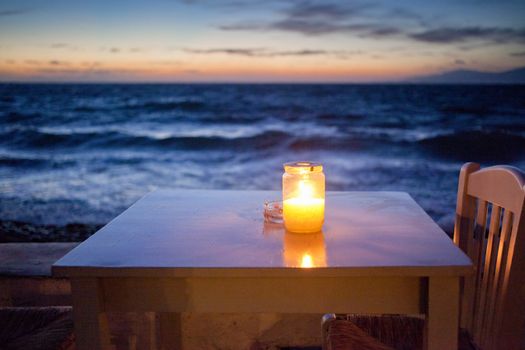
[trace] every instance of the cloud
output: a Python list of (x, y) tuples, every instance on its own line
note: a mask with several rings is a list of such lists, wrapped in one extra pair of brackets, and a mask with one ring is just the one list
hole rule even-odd
[(467, 63), (464, 60), (460, 59), (455, 59), (453, 63), (456, 65), (464, 65)]
[(308, 18), (336, 20), (345, 20), (351, 17), (359, 15), (366, 9), (372, 5), (363, 4), (339, 3), (340, 4), (332, 3), (317, 3), (310, 1), (302, 1), (294, 4), (294, 5), (284, 11), (288, 18), (293, 19), (304, 19)]
[[(99, 50), (112, 53), (118, 53), (123, 52), (136, 53), (145, 52), (146, 50), (145, 48), (136, 46), (130, 47), (120, 47), (114, 46), (112, 47), (99, 47)], [(50, 48), (60, 50), (60, 49), (67, 50), (75, 51), (79, 50), (83, 50), (87, 49), (69, 43), (57, 42), (58, 43), (53, 43), (49, 45)]]
[(345, 58), (349, 56), (361, 54), (362, 52), (357, 50), (353, 51), (345, 50), (327, 50), (313, 49), (291, 50), (271, 50), (263, 48), (223, 48), (201, 49), (186, 48), (182, 51), (195, 54), (223, 54), (250, 57), (274, 57), (297, 56), (309, 56), (330, 55), (334, 55), (340, 58)]
[(525, 51), (520, 51), (522, 52), (513, 52), (509, 54), (512, 57), (525, 57)]
[(56, 60), (57, 59), (48, 61), (48, 64), (55, 66), (61, 66), (68, 65), (68, 63), (64, 61)]
[(11, 9), (9, 10), (0, 10), (0, 17), (11, 16), (24, 14), (30, 12), (28, 9)]
[(124, 52), (135, 53), (145, 52), (147, 50), (145, 48), (136, 46), (130, 47), (120, 47), (114, 46), (112, 47), (100, 47), (99, 50), (102, 51), (106, 51), (113, 54), (120, 53)]
[(314, 36), (338, 33), (352, 33), (362, 37), (381, 37), (395, 35), (401, 32), (399, 28), (383, 24), (379, 19), (380, 15), (371, 12), (377, 6), (369, 3), (325, 3), (309, 1), (299, 1), (280, 11), (281, 18), (277, 20), (268, 22), (245, 22), (222, 25), (217, 28), (227, 31), (281, 31), (297, 33), (309, 36)]
[(499, 44), (512, 42), (519, 43), (525, 43), (525, 28), (495, 27), (483, 27), (479, 26), (463, 27), (448, 27), (428, 29), (418, 32), (407, 32), (407, 29), (392, 25), (371, 22), (367, 23), (350, 23), (313, 18), (303, 19), (285, 18), (285, 19), (269, 23), (243, 23), (219, 26), (223, 30), (238, 31), (236, 30), (269, 31), (274, 30), (278, 31), (299, 33), (308, 36), (315, 36), (340, 33), (345, 34), (352, 34), (358, 37), (369, 38), (375, 38), (401, 36), (420, 42), (440, 44), (447, 44), (466, 43), (474, 41), (495, 43)]
[(353, 56), (364, 54), (361, 50), (332, 50), (310, 49), (304, 49), (302, 50), (278, 51), (271, 52), (268, 56), (272, 57), (281, 56), (281, 57), (286, 56), (335, 56), (339, 58), (347, 58)]
[(393, 36), (398, 34), (402, 34), (404, 32), (399, 28), (398, 28), (391, 26), (384, 26), (372, 25), (367, 28), (365, 33), (360, 36), (367, 37), (375, 37), (373, 38), (382, 37), (386, 37)]
[(47, 75), (53, 75), (57, 76), (62, 75), (68, 75), (73, 78), (78, 78), (92, 76), (112, 76), (118, 74), (137, 74), (149, 71), (137, 69), (136, 70), (130, 69), (105, 69), (101, 68), (97, 69), (89, 68), (47, 68), (39, 68), (33, 71), (35, 72)]
[[(263, 21), (247, 21), (220, 25), (218, 28), (225, 31), (275, 31), (296, 33), (308, 36), (318, 36), (334, 34), (341, 34), (364, 38), (387, 38), (394, 37), (405, 38), (413, 41), (434, 44), (462, 44), (467, 45), (478, 44), (525, 43), (525, 27), (521, 28), (498, 26), (489, 27), (485, 26), (439, 26), (436, 22), (436, 17), (429, 18), (410, 9), (398, 7), (381, 6), (377, 3), (345, 2), (338, 3), (331, 1), (324, 2), (312, 0), (302, 0), (291, 2), (286, 2), (288, 6), (278, 7), (275, 20)], [(430, 26), (432, 22), (434, 27)]]
[(63, 43), (54, 43), (49, 46), (52, 48), (66, 48), (70, 46), (69, 44)]
[(248, 30), (267, 31), (274, 30), (292, 32), (298, 33), (309, 36), (314, 36), (338, 33), (354, 33), (358, 36), (365, 37), (382, 37), (395, 35), (401, 33), (400, 29), (395, 27), (372, 23), (358, 24), (347, 24), (315, 19), (315, 20), (292, 19), (288, 18), (283, 20), (278, 21), (267, 24), (248, 24), (244, 23), (231, 25), (223, 25), (218, 28), (231, 31), (244, 30)]
[(468, 27), (446, 27), (426, 30), (421, 32), (408, 35), (415, 40), (430, 43), (445, 44), (456, 43), (460, 43), (471, 40), (478, 40), (496, 43), (521, 42), (525, 42), (525, 28), (520, 29), (503, 27), (491, 27), (472, 26)]
[(330, 55), (334, 54), (339, 55), (349, 54), (349, 52), (342, 50), (331, 50), (333, 51), (327, 50), (305, 49), (301, 50), (285, 51), (278, 51), (270, 53), (271, 56), (309, 56), (326, 55)]
[(65, 43), (53, 43), (49, 45), (50, 48), (55, 49), (63, 49), (76, 50), (79, 48), (76, 46), (71, 44)]
[(352, 30), (349, 25), (334, 23), (329, 21), (319, 20), (309, 20), (288, 18), (284, 20), (275, 22), (270, 25), (268, 29), (275, 29), (285, 31), (295, 32), (307, 35), (316, 35), (339, 32), (345, 31)]
[(276, 4), (279, 5), (283, 3), (291, 2), (296, 0), (268, 0), (264, 1), (242, 0), (179, 0), (182, 4), (191, 5), (204, 6), (207, 8), (211, 7), (216, 8), (226, 9), (227, 11), (236, 10), (244, 8), (254, 9), (252, 8), (256, 7), (263, 7), (267, 8), (269, 4), (271, 6)]
[(217, 26), (218, 29), (226, 31), (244, 31), (263, 30), (268, 29), (268, 25), (265, 23), (257, 23), (251, 22), (253, 23), (241, 23), (229, 24), (221, 25)]
[(217, 49), (184, 49), (182, 50), (189, 53), (200, 54), (226, 54), (243, 56), (247, 56), (251, 57), (259, 55), (263, 49), (255, 49), (233, 48), (219, 48)]

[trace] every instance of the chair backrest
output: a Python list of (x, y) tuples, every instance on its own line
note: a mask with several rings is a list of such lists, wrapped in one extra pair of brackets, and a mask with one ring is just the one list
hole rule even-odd
[(467, 163), (462, 167), (459, 178), (454, 241), (472, 260), (476, 268), (473, 276), (466, 277), (462, 286), (461, 327), (466, 329), (478, 347), (484, 350), (499, 349), (518, 349), (522, 347), (525, 331), (525, 174), (516, 168), (505, 166), (497, 166), (481, 169), (478, 163)]

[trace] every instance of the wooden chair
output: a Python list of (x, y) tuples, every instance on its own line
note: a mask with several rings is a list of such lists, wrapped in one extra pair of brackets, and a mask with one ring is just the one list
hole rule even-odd
[[(516, 168), (505, 166), (495, 166), (480, 170), (479, 164), (467, 163), (462, 167), (459, 179), (454, 237), (454, 241), (472, 260), (476, 268), (475, 274), (464, 279), (461, 286), (462, 294), (460, 314), (460, 349), (480, 349), (484, 350), (501, 349), (511, 350), (525, 348), (525, 174)], [(325, 350), (360, 349), (419, 349), (423, 347), (423, 320), (417, 317), (399, 316), (347, 315), (343, 316), (325, 315), (323, 322), (323, 346)]]

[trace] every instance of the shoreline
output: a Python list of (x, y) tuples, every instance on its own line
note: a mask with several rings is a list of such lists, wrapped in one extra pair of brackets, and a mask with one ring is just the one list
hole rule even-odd
[(35, 224), (27, 222), (10, 220), (0, 220), (0, 243), (33, 243), (56, 242), (82, 242), (105, 225), (103, 224), (70, 223), (65, 225), (51, 225)]

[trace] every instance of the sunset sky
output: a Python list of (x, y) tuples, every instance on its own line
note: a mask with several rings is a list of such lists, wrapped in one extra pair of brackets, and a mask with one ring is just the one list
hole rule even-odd
[(455, 69), (471, 69), (498, 71), (525, 65), (525, 0), (407, 1), (304, 1), (282, 0), (253, 1), (237, 0), (136, 1), (110, 0), (72, 1), (0, 0), (0, 81), (99, 81), (198, 82), (305, 81), (349, 82), (389, 81)]

